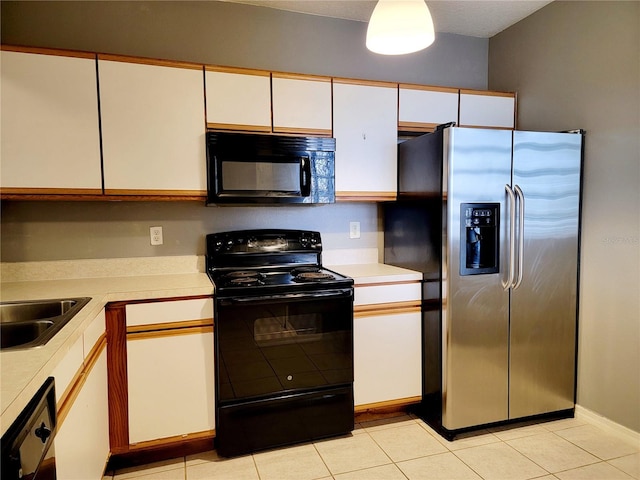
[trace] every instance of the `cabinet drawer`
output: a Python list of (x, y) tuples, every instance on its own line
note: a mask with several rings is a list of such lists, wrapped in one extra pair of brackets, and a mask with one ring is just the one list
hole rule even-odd
[(354, 293), (354, 305), (367, 305), (399, 302), (412, 301), (420, 301), (421, 297), (420, 282), (413, 282), (411, 283), (389, 284), (355, 286)]
[(126, 305), (126, 321), (127, 327), (134, 326), (188, 321), (210, 319), (213, 317), (213, 300), (209, 298), (193, 299), (162, 302), (132, 304)]

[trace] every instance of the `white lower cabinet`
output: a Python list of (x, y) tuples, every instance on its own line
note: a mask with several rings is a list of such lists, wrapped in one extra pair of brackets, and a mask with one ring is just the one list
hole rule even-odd
[(421, 312), (411, 312), (361, 316), (356, 315), (354, 319), (354, 402), (356, 407), (368, 404), (418, 397), (422, 394), (421, 357)]
[(172, 332), (153, 332), (148, 335), (128, 335), (127, 344), (128, 389), (129, 407), (129, 439), (131, 444), (193, 433), (213, 430), (215, 426), (214, 407), (214, 378), (213, 331), (203, 332), (197, 330), (185, 329)]
[(104, 349), (88, 373), (80, 391), (68, 413), (64, 418), (55, 437), (55, 445), (57, 476), (58, 480), (102, 480), (109, 453), (109, 433), (108, 410), (107, 381), (107, 360), (106, 349)]

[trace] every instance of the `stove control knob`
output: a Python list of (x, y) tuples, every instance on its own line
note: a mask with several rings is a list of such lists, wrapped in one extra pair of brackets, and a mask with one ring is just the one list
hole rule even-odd
[(311, 240), (309, 238), (306, 234), (302, 234), (299, 241), (302, 247), (307, 248), (310, 244)]
[(228, 239), (226, 243), (226, 249), (229, 250), (234, 246), (234, 243), (233, 239)]
[(222, 249), (223, 243), (221, 240), (217, 240), (215, 243), (215, 251), (220, 251)]

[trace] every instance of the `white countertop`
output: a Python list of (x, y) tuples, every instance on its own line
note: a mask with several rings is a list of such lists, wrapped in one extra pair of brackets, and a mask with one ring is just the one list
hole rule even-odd
[(354, 286), (368, 284), (395, 282), (418, 281), (422, 279), (422, 274), (415, 271), (384, 264), (373, 263), (371, 264), (355, 264), (333, 265), (324, 265), (328, 268), (342, 274), (354, 278)]
[[(136, 270), (125, 270), (129, 275), (117, 276), (112, 269), (105, 269), (110, 276), (86, 278), (87, 272), (75, 262), (45, 262), (55, 264), (44, 277), (61, 276), (66, 278), (75, 274), (81, 278), (70, 278), (39, 280), (30, 280), (38, 277), (29, 271), (37, 271), (36, 265), (30, 265), (16, 274), (17, 265), (10, 265), (11, 275), (3, 275), (3, 282), (0, 286), (1, 301), (10, 301), (81, 297), (91, 297), (91, 301), (44, 346), (26, 350), (0, 351), (0, 402), (1, 414), (0, 421), (1, 433), (4, 433), (44, 381), (54, 370), (91, 322), (109, 302), (207, 295), (212, 295), (214, 290), (206, 273), (194, 272), (146, 275), (135, 275)], [(364, 284), (421, 280), (421, 273), (382, 264), (366, 264), (326, 265), (330, 269), (353, 278), (356, 286)], [(191, 270), (195, 264), (203, 264), (189, 260), (189, 264), (184, 270)], [(136, 259), (131, 263), (118, 259), (116, 264), (135, 265)], [(96, 260), (85, 263), (91, 265), (90, 274), (95, 274), (94, 267)], [(175, 259), (171, 262), (172, 268), (166, 271), (175, 271)], [(6, 283), (4, 279), (20, 279)]]
[(82, 297), (92, 297), (91, 301), (76, 314), (51, 340), (41, 347), (24, 350), (0, 351), (0, 427), (2, 435), (42, 384), (82, 334), (91, 321), (98, 315), (108, 302), (131, 300), (149, 299), (205, 295), (213, 295), (213, 286), (205, 273), (188, 273), (184, 274), (72, 279), (2, 283), (1, 287), (2, 301), (6, 301)]

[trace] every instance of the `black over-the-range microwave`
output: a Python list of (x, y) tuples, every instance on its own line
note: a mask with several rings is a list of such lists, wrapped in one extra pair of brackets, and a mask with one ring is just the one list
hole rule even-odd
[(335, 202), (335, 169), (334, 165), (335, 151), (335, 139), (328, 137), (308, 137), (224, 132), (207, 132), (207, 176), (208, 186), (207, 205), (232, 204), (322, 204)]

